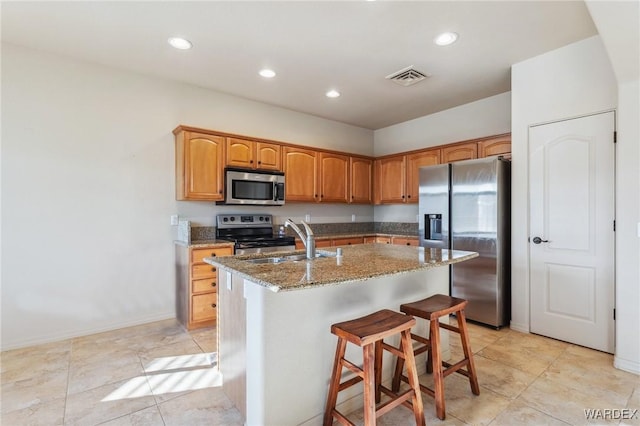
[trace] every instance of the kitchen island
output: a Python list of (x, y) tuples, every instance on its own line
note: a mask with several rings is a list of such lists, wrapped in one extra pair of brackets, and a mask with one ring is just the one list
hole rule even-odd
[[(252, 263), (270, 255), (250, 255), (221, 258), (205, 258), (205, 262), (220, 268), (218, 296), (218, 360), (223, 379), (223, 389), (245, 417), (247, 425), (313, 425), (321, 423), (337, 338), (330, 332), (331, 324), (366, 315), (383, 308), (397, 310), (400, 304), (431, 296), (436, 293), (449, 294), (449, 265), (476, 257), (478, 253), (381, 244), (366, 244), (342, 248), (342, 256), (335, 256), (337, 249), (317, 251), (326, 256), (311, 260), (286, 260), (276, 263)], [(340, 393), (338, 409), (347, 413), (362, 406), (362, 387), (355, 386)], [(358, 365), (362, 363), (362, 351), (349, 344), (346, 356)], [(390, 380), (393, 364), (390, 357), (384, 360), (383, 382)], [(424, 355), (418, 361), (418, 372), (425, 372)], [(420, 321), (417, 332), (426, 333), (426, 325)], [(448, 341), (443, 339), (444, 347), (448, 347)], [(298, 251), (285, 255), (302, 254)]]

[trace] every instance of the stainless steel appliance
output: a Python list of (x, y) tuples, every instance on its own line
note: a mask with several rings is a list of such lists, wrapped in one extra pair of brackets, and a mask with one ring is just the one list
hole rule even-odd
[(265, 253), (279, 251), (290, 251), (295, 250), (295, 238), (290, 236), (274, 234), (273, 227), (273, 219), (271, 215), (261, 214), (221, 214), (216, 216), (216, 238), (228, 240), (235, 242), (235, 254)]
[(428, 248), (446, 248), (479, 252), (480, 257), (451, 266), (451, 296), (467, 299), (469, 303), (465, 312), (468, 319), (496, 327), (507, 325), (510, 319), (510, 162), (497, 157), (464, 161), (420, 168), (419, 215), (419, 233), (421, 246)]
[(283, 172), (250, 170), (231, 168), (225, 168), (225, 184), (224, 201), (217, 204), (244, 205), (265, 205), (274, 206), (284, 205), (285, 201), (285, 177)]

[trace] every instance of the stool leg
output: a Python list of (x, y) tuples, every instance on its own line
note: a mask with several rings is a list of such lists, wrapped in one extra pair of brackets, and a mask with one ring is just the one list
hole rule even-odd
[(467, 368), (469, 375), (469, 380), (472, 392), (475, 395), (479, 395), (480, 391), (477, 377), (473, 358), (473, 354), (471, 350), (467, 327), (466, 324), (466, 318), (463, 310), (458, 312), (458, 326), (460, 333), (465, 358), (469, 361), (468, 362)]
[[(402, 357), (397, 357), (396, 361), (395, 370), (392, 382), (392, 391), (398, 393), (400, 388), (402, 374), (404, 366), (405, 361)], [(402, 337), (399, 350), (404, 351), (405, 344)]]
[(382, 340), (375, 341), (375, 400), (376, 404), (380, 403), (381, 399), (381, 389), (380, 389), (382, 378), (382, 363), (383, 353)]
[(414, 355), (411, 340), (410, 330), (404, 330), (401, 337), (402, 341), (401, 346), (405, 356), (407, 368), (407, 374), (410, 386), (413, 390), (412, 405), (417, 426), (426, 426), (424, 415), (424, 410), (419, 382), (416, 367)]
[(338, 340), (333, 367), (325, 411), (323, 425), (326, 426), (331, 426), (333, 423), (333, 412), (335, 408), (339, 389), (342, 369), (342, 363), (341, 361), (345, 354), (346, 345), (347, 341), (339, 337)]
[(375, 384), (375, 354), (374, 343), (363, 346), (363, 356), (364, 364), (363, 362), (364, 378), (364, 426), (372, 426), (376, 424)]
[(439, 319), (430, 320), (430, 336), (431, 348), (430, 352), (432, 356), (432, 363), (434, 383), (434, 394), (436, 409), (436, 414), (439, 419), (444, 420), (445, 418), (445, 411), (444, 388), (442, 364), (440, 344)]

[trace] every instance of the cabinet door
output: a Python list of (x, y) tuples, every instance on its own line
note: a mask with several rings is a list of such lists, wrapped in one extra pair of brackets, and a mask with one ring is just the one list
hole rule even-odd
[(318, 196), (317, 187), (318, 165), (318, 153), (315, 151), (296, 148), (286, 146), (284, 149), (283, 159), (284, 157), (285, 187), (285, 197), (286, 201), (316, 201)]
[(473, 159), (477, 158), (477, 144), (474, 142), (468, 143), (450, 146), (442, 147), (442, 163), (447, 163), (464, 160)]
[(256, 145), (256, 150), (257, 168), (261, 169), (276, 170), (281, 170), (281, 150), (280, 145), (271, 143), (257, 142)]
[(510, 157), (511, 151), (511, 135), (504, 135), (499, 137), (489, 139), (478, 142), (478, 157), (481, 158), (497, 155), (501, 155), (505, 156)]
[(350, 185), (350, 202), (353, 203), (372, 204), (372, 199), (373, 166), (373, 161), (369, 159), (354, 157), (350, 157), (350, 170), (351, 174)]
[(347, 203), (349, 199), (349, 157), (342, 155), (322, 152), (320, 155), (320, 175), (319, 179), (320, 195), (319, 201), (324, 202), (343, 203)]
[(426, 151), (407, 155), (407, 176), (406, 199), (406, 203), (418, 203), (419, 197), (419, 168), (425, 166), (436, 165), (440, 163), (440, 149), (433, 149)]
[(235, 138), (226, 138), (226, 165), (231, 166), (247, 168), (255, 168), (255, 142), (247, 140)]
[(177, 142), (178, 146), (177, 161), (182, 160), (182, 164), (177, 164), (177, 200), (208, 200), (215, 201), (223, 199), (223, 164), (224, 138), (219, 136), (190, 132), (184, 132)]
[(379, 167), (379, 177), (377, 180), (379, 184), (380, 203), (401, 203), (405, 202), (405, 156), (398, 156), (382, 159), (380, 160)]

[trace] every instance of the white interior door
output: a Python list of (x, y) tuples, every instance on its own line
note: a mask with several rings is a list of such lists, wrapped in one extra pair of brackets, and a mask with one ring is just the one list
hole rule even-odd
[(530, 298), (531, 332), (611, 353), (614, 349), (614, 191), (615, 148), (614, 143), (614, 112), (600, 114), (532, 127), (529, 131), (530, 210)]

